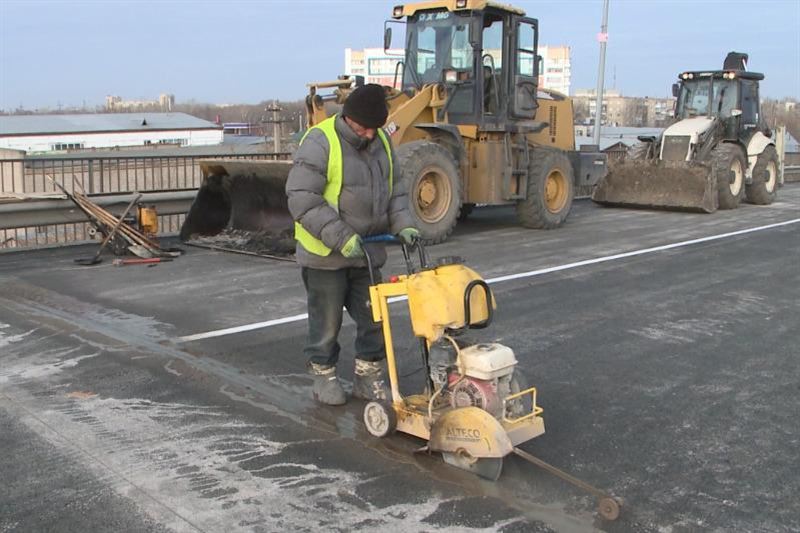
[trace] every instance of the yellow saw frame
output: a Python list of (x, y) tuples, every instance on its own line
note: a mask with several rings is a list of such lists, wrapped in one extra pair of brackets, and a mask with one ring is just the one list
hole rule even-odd
[[(413, 331), (416, 336), (425, 339), (427, 346), (446, 335), (447, 330), (485, 323), (496, 305), (488, 286), (475, 271), (461, 264), (447, 264), (405, 275), (393, 276), (389, 282), (373, 283), (370, 289), (370, 300), (374, 321), (381, 323), (386, 349), (386, 359), (391, 392), (391, 403), (371, 402), (364, 408), (364, 417), (369, 429), (370, 421), (382, 416), (386, 418), (385, 436), (396, 430), (428, 441), (427, 449), (444, 454), (448, 463), (448, 453), (472, 466), (482, 459), (501, 459), (510, 453), (517, 445), (544, 434), (543, 410), (536, 402), (536, 387), (530, 387), (507, 396), (503, 401), (503, 416), (499, 419), (479, 407), (455, 407), (436, 404), (436, 393), (427, 392), (406, 396), (400, 392), (389, 305), (390, 299), (406, 297)], [(506, 403), (530, 396), (530, 410), (518, 416), (507, 416)], [(500, 467), (488, 469), (499, 477)], [(471, 289), (479, 286), (484, 288), (483, 294)], [(424, 250), (419, 255), (424, 264)], [(459, 353), (457, 344), (453, 343)]]

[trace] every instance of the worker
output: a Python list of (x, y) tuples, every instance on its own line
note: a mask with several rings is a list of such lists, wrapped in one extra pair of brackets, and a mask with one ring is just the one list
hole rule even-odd
[(363, 244), (362, 237), (388, 233), (396, 234), (405, 244), (412, 244), (419, 236), (408, 211), (407, 186), (402, 180), (390, 139), (382, 130), (388, 115), (384, 89), (380, 85), (367, 84), (355, 89), (346, 100), (341, 113), (322, 121), (307, 132), (296, 152), (286, 186), (289, 210), (295, 222), (296, 257), (307, 294), (308, 320), (308, 336), (304, 351), (313, 380), (313, 398), (321, 404), (340, 405), (346, 403), (346, 394), (335, 372), (340, 350), (338, 339), (345, 307), (356, 325), (353, 397), (369, 400), (386, 400), (387, 390), (383, 369), (385, 347), (380, 324), (373, 321), (371, 310), (368, 306), (370, 278), (364, 254), (364, 246), (368, 246), (377, 281), (381, 278), (379, 269), (386, 260), (385, 245), (376, 243)]

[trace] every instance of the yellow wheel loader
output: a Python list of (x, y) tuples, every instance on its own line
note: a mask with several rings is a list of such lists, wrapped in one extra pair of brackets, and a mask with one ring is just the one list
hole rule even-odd
[[(401, 171), (408, 184), (410, 210), (426, 244), (444, 241), (456, 225), (476, 205), (515, 205), (520, 223), (529, 228), (553, 229), (564, 223), (570, 211), (576, 186), (593, 186), (606, 172), (606, 156), (596, 151), (574, 151), (572, 100), (559, 93), (539, 88), (538, 22), (517, 8), (484, 0), (438, 0), (395, 6), (384, 31), (384, 49), (391, 48), (392, 24), (405, 24), (404, 56), (398, 59), (394, 87), (385, 87), (389, 116), (384, 130), (392, 137)], [(196, 235), (211, 235), (225, 229), (267, 230), (281, 234), (292, 229), (285, 211), (284, 185), (289, 162), (229, 163), (223, 161), (203, 162), (205, 181), (180, 233), (186, 239)], [(312, 83), (306, 101), (309, 127), (328, 117), (328, 104), (342, 104), (353, 89), (364, 82), (363, 78), (345, 76), (335, 81)], [(285, 220), (286, 226), (258, 226)]]
[(679, 83), (673, 84), (673, 93), (677, 98), (675, 115), (678, 121), (666, 129), (660, 137), (639, 137), (640, 142), (630, 149), (624, 162), (613, 166), (608, 174), (595, 188), (592, 197), (595, 202), (615, 206), (656, 207), (712, 213), (718, 209), (734, 209), (744, 199), (755, 204), (770, 204), (775, 200), (778, 187), (782, 184), (781, 167), (772, 132), (765, 126), (760, 113), (758, 88), (764, 74), (746, 71), (747, 54), (730, 52), (723, 63), (723, 70), (682, 72), (679, 76)]

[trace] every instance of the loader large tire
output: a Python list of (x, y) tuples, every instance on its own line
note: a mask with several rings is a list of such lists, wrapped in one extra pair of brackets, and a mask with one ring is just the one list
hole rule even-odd
[(517, 213), (520, 223), (525, 227), (539, 229), (553, 229), (563, 224), (569, 214), (574, 196), (574, 179), (573, 168), (566, 154), (560, 151), (534, 148), (532, 156), (530, 160), (526, 199), (517, 203)]
[(746, 185), (745, 189), (747, 201), (754, 204), (761, 205), (768, 205), (773, 203), (777, 196), (779, 163), (778, 155), (774, 146), (768, 145), (758, 157), (753, 169), (753, 173), (752, 184)]
[(451, 153), (445, 148), (433, 142), (427, 141), (417, 141), (400, 146), (397, 150), (397, 161), (403, 173), (403, 178), (408, 185), (409, 210), (422, 239), (425, 244), (436, 244), (444, 241), (453, 231), (461, 208), (462, 188), (461, 179), (457, 165)]
[[(744, 179), (747, 166), (744, 152), (738, 145), (730, 143), (721, 143), (712, 150), (711, 154), (712, 172), (716, 175), (719, 209), (734, 209), (739, 205), (744, 194)], [(731, 180), (731, 171), (733, 175)]]

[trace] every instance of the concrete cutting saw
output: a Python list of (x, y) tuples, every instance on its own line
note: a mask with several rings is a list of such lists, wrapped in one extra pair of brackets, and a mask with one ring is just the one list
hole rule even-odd
[[(464, 338), (467, 330), (487, 328), (492, 321), (496, 302), (488, 283), (458, 257), (440, 258), (431, 266), (421, 241), (410, 248), (391, 235), (366, 237), (364, 246), (371, 278), (370, 302), (374, 320), (382, 324), (391, 394), (390, 401), (369, 401), (363, 409), (363, 419), (368, 432), (376, 437), (386, 437), (396, 431), (416, 436), (428, 442), (418, 451), (439, 452), (448, 464), (494, 481), (500, 477), (504, 457), (513, 453), (586, 490), (599, 498), (599, 512), (605, 519), (612, 520), (619, 515), (620, 501), (604, 492), (581, 481), (518, 448), (521, 444), (544, 434), (543, 410), (537, 403), (537, 388), (528, 386), (520, 370), (513, 349), (493, 341), (470, 344)], [(426, 386), (422, 393), (407, 395), (401, 393), (390, 317), (389, 300), (406, 296), (413, 334), (420, 339), (420, 349), (426, 374)], [(393, 275), (386, 283), (376, 279), (369, 252), (369, 242), (392, 242), (401, 244), (407, 271), (406, 275)], [(411, 256), (415, 248), (419, 255), (419, 268), (415, 267)]]

